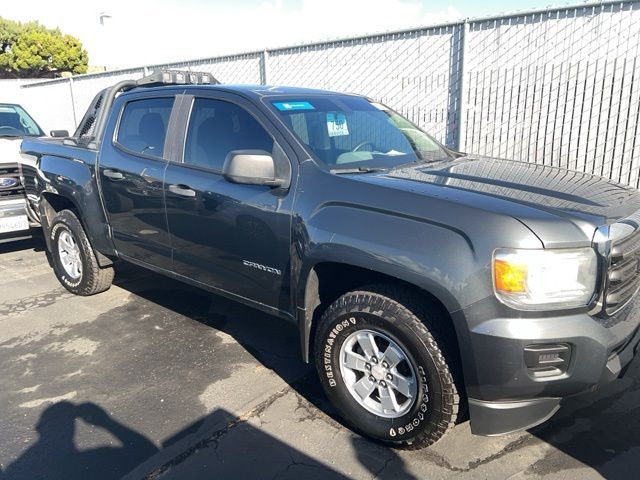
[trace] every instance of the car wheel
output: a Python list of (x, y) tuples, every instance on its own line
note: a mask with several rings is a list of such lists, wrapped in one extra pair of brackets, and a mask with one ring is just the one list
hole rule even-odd
[(321, 317), (315, 340), (315, 360), (321, 382), (327, 395), (344, 419), (362, 433), (375, 439), (395, 446), (421, 448), (437, 442), (455, 423), (459, 413), (461, 383), (457, 379), (457, 357), (446, 353), (452, 339), (447, 338), (448, 331), (440, 322), (449, 321), (436, 309), (424, 308), (402, 290), (385, 286), (376, 286), (344, 294), (329, 307)]
[(77, 216), (71, 210), (63, 210), (56, 214), (51, 223), (51, 227), (49, 232), (52, 250), (51, 252), (54, 271), (58, 279), (65, 288), (76, 295), (88, 296), (105, 291), (110, 287), (115, 274), (112, 267), (102, 268), (98, 265), (95, 255), (84, 230)]

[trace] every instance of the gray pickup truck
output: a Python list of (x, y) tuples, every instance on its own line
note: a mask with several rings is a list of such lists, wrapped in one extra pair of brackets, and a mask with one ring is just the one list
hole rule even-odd
[(108, 289), (114, 276), (113, 262), (121, 259), (231, 298), (297, 324), (303, 361), (315, 361), (320, 381), (339, 413), (358, 431), (390, 445), (420, 447), (436, 442), (457, 422), (469, 417), (474, 434), (497, 435), (528, 428), (550, 419), (566, 397), (590, 391), (622, 375), (636, 353), (640, 339), (637, 291), (640, 284), (640, 194), (634, 189), (583, 173), (546, 166), (468, 155), (449, 150), (388, 107), (361, 96), (298, 88), (219, 85), (209, 74), (160, 72), (139, 81), (124, 81), (99, 93), (73, 136), (63, 139), (24, 139), (22, 154), (37, 165), (37, 207), (58, 280), (71, 292), (88, 296)]

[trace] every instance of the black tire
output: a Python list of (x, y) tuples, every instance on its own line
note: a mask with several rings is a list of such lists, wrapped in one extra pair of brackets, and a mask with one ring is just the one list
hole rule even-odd
[[(417, 302), (409, 292), (392, 286), (373, 286), (344, 294), (326, 309), (319, 322), (314, 347), (316, 366), (325, 392), (342, 417), (358, 431), (379, 441), (398, 447), (418, 449), (433, 444), (455, 425), (460, 410), (462, 386), (459, 373), (459, 363), (457, 355), (447, 353), (455, 344), (449, 328), (442, 328), (443, 323), (448, 321), (439, 310)], [(396, 418), (386, 418), (367, 409), (356, 400), (347, 387), (340, 368), (340, 352), (344, 343), (353, 333), (365, 329), (378, 333), (394, 342), (403, 350), (407, 363), (411, 363), (417, 388), (414, 403), (407, 402), (407, 412)], [(374, 390), (373, 397), (380, 395)], [(367, 369), (372, 366), (367, 361)]]
[[(62, 285), (68, 290), (77, 295), (86, 296), (93, 295), (108, 290), (114, 277), (114, 271), (112, 267), (101, 268), (98, 264), (97, 260), (83, 227), (75, 213), (70, 210), (63, 210), (56, 214), (51, 223), (49, 234), (52, 249), (51, 253), (54, 272)], [(61, 259), (59, 246), (60, 238), (64, 234), (70, 234), (78, 248), (79, 258), (82, 267), (78, 277), (73, 277), (65, 268)]]

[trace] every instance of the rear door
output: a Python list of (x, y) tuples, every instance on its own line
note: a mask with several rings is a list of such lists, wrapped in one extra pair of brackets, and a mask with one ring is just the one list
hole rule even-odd
[(168, 270), (172, 267), (170, 242), (164, 208), (163, 182), (169, 151), (166, 140), (172, 112), (176, 99), (174, 95), (162, 95), (157, 93), (150, 96), (137, 96), (125, 101), (116, 101), (110, 124), (106, 129), (99, 160), (99, 173), (104, 205), (111, 228), (116, 249), (123, 256)]
[(182, 150), (167, 167), (165, 182), (166, 209), (173, 250), (174, 270), (179, 274), (201, 283), (275, 308), (284, 307), (289, 308), (290, 242), (291, 209), (293, 190), (257, 185), (245, 185), (230, 183), (221, 174), (226, 155), (233, 150), (263, 150), (273, 155), (282, 155), (290, 162), (292, 151), (287, 156), (282, 148), (289, 148), (268, 125), (268, 121), (248, 102), (234, 95), (219, 92), (192, 98), (190, 106), (184, 106), (189, 115), (185, 120), (186, 132)]

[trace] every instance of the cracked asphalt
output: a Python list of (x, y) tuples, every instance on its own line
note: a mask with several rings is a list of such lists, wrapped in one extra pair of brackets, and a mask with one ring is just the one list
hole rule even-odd
[(636, 360), (626, 376), (594, 394), (567, 400), (561, 412), (543, 427), (504, 437), (487, 438), (471, 436), (467, 422), (459, 424), (449, 436), (427, 450), (409, 451), (391, 450), (358, 436), (343, 425), (323, 396), (311, 367), (301, 363), (295, 326), (194, 288), (130, 266), (118, 265), (115, 285), (106, 293), (86, 298), (75, 297), (60, 287), (49, 266), (40, 239), (0, 246), (0, 479), (143, 479), (236, 478), (240, 479), (413, 478), (545, 478), (556, 479), (637, 478), (640, 465), (640, 368)]

